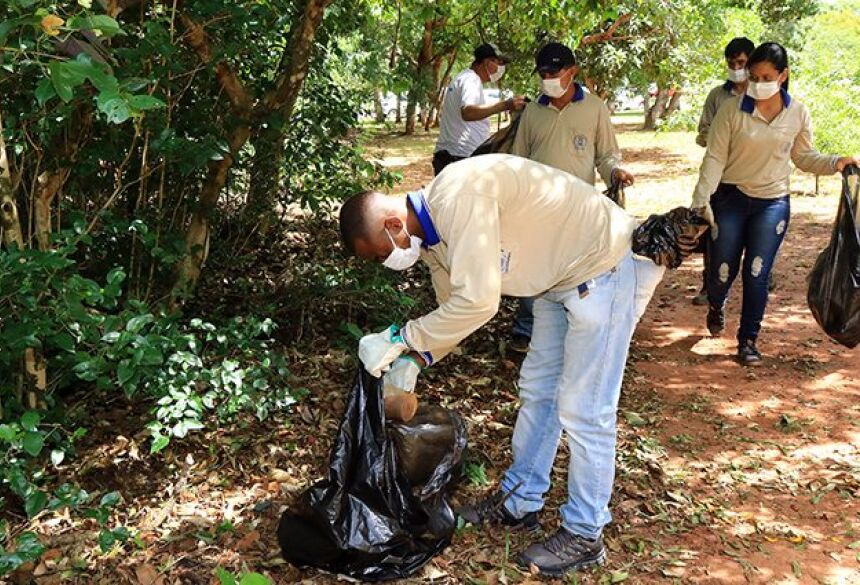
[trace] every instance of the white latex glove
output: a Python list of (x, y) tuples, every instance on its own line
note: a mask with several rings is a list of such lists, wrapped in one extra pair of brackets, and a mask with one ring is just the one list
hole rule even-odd
[(410, 393), (414, 392), (415, 387), (418, 375), (421, 369), (413, 358), (406, 356), (402, 356), (397, 358), (387, 373), (383, 376), (383, 395), (387, 396), (404, 392)]
[(397, 327), (392, 325), (384, 331), (362, 337), (359, 343), (358, 355), (366, 370), (375, 377), (380, 377), (401, 354), (408, 351), (408, 347), (400, 335)]

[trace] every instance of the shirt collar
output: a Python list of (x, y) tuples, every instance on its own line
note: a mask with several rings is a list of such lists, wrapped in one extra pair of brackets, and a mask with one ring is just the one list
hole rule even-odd
[(430, 215), (428, 206), (422, 190), (407, 193), (407, 199), (416, 214), (425, 236), (422, 243), (422, 247), (426, 248), (438, 244), (441, 240)]
[(728, 80), (723, 84), (722, 88), (726, 91), (730, 93), (734, 91), (735, 84), (732, 80)]
[[(755, 100), (748, 95), (744, 93), (740, 106), (741, 111), (751, 115), (755, 109)], [(780, 92), (784, 107), (787, 108), (790, 106), (792, 99), (789, 93), (784, 88), (780, 88)]]
[[(574, 103), (580, 101), (581, 101), (585, 98), (585, 94), (584, 90), (580, 84), (574, 83), (575, 87), (575, 91), (570, 102)], [(538, 103), (541, 105), (548, 106), (551, 102), (551, 98), (543, 93), (538, 99)]]

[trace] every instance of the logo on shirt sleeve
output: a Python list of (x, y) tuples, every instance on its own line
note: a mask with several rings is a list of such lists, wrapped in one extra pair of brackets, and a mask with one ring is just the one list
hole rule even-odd
[(573, 140), (574, 148), (578, 151), (584, 151), (587, 146), (587, 139), (585, 135), (581, 134), (575, 136)]

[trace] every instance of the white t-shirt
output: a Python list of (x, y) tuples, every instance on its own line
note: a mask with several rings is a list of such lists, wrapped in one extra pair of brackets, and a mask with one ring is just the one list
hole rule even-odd
[(471, 69), (466, 69), (457, 76), (451, 83), (448, 88), (443, 102), (440, 119), (440, 133), (435, 148), (436, 152), (446, 150), (453, 156), (467, 157), (490, 136), (490, 122), (489, 117), (484, 119), (470, 122), (464, 121), (461, 114), (461, 108), (471, 105), (483, 105), (485, 101), (483, 87), (480, 76)]

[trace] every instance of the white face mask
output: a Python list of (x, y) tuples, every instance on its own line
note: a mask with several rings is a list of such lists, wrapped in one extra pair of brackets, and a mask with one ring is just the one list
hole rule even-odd
[(746, 90), (746, 94), (756, 100), (765, 100), (776, 94), (780, 88), (780, 84), (778, 81), (762, 82), (756, 82), (750, 81)]
[(738, 69), (734, 69), (728, 68), (728, 79), (735, 83), (741, 83), (747, 80), (748, 76), (748, 71), (744, 68)]
[(564, 95), (570, 85), (570, 81), (566, 86), (562, 86), (560, 77), (558, 78), (541, 79), (541, 91), (551, 98), (558, 98)]
[(489, 80), (494, 83), (498, 81), (504, 75), (505, 71), (505, 64), (497, 64), (497, 70), (493, 73), (489, 73)]
[(416, 236), (410, 235), (404, 226), (404, 230), (410, 238), (410, 248), (405, 249), (398, 247), (390, 233), (386, 228), (386, 232), (393, 245), (393, 250), (383, 263), (384, 267), (397, 271), (402, 271), (407, 269), (414, 265), (418, 260), (420, 256), (420, 248), (422, 243), (422, 239)]

